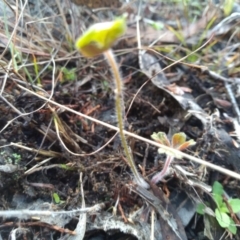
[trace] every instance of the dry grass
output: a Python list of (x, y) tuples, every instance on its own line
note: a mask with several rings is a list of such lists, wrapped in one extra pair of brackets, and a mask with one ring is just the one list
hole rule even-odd
[[(1, 50), (0, 71), (0, 112), (2, 116), (0, 120), (1, 149), (9, 148), (22, 155), (22, 159), (18, 166), (22, 173), (17, 172), (19, 179), (54, 168), (61, 168), (72, 172), (77, 176), (79, 171), (84, 173), (93, 186), (99, 173), (106, 171), (109, 177), (100, 181), (106, 181), (109, 188), (107, 193), (103, 192), (108, 198), (112, 198), (117, 202), (117, 194), (122, 193), (122, 187), (131, 180), (128, 174), (121, 175), (125, 170), (126, 166), (121, 162), (122, 152), (111, 144), (119, 130), (114, 121), (99, 120), (100, 112), (113, 107), (110, 105), (112, 91), (110, 75), (105, 63), (99, 58), (92, 60), (84, 59), (74, 48), (75, 39), (93, 21), (98, 21), (96, 16), (90, 16), (90, 11), (76, 6), (68, 0), (56, 0), (48, 4), (43, 4), (43, 0), (31, 5), (31, 1), (6, 1), (0, 5), (1, 16), (0, 21), (0, 46)], [(170, 74), (172, 69), (179, 65), (207, 72), (213, 78), (219, 79), (225, 84), (226, 90), (229, 82), (222, 73), (227, 70), (232, 79), (239, 78), (239, 45), (237, 41), (239, 37), (239, 28), (234, 31), (230, 27), (227, 32), (232, 34), (227, 40), (219, 32), (225, 25), (222, 21), (214, 28), (214, 21), (204, 26), (205, 30), (198, 35), (193, 48), (188, 48), (189, 43), (186, 35), (187, 27), (178, 36), (178, 40), (170, 45), (163, 45), (158, 42), (153, 46), (142, 48), (157, 55), (164, 52), (169, 55), (162, 60), (168, 66), (160, 71)], [(192, 167), (197, 169), (200, 165), (212, 169), (239, 180), (240, 174), (217, 165), (198, 157), (198, 152), (192, 152), (184, 153), (152, 141), (147, 138), (129, 131), (124, 132), (134, 147), (136, 141), (141, 146), (146, 143), (151, 145), (150, 151), (156, 151), (153, 155), (157, 154), (156, 147), (172, 151), (183, 158), (192, 161)], [(136, 48), (137, 42), (132, 42), (127, 37), (118, 45), (119, 60), (130, 56), (131, 51)], [(90, 195), (88, 204), (94, 205), (97, 200), (102, 201), (105, 197), (95, 198)], [(132, 102), (137, 99), (144, 86), (133, 93)], [(152, 29), (148, 34), (140, 32), (138, 37), (139, 43), (146, 40), (140, 34), (151, 36)], [(237, 116), (239, 117), (238, 106), (233, 95), (232, 102)], [(153, 164), (149, 163), (147, 177), (153, 174)], [(67, 203), (67, 191), (61, 195), (58, 190), (54, 189)], [(171, 38), (177, 33), (170, 27), (168, 33)], [(239, 139), (239, 134), (236, 130), (234, 138), (237, 147)], [(221, 42), (223, 46), (215, 53), (214, 47)], [(71, 200), (75, 199), (78, 207), (83, 205), (71, 195)], [(20, 192), (25, 187), (24, 183), (19, 183)], [(61, 173), (67, 180), (71, 174)], [(82, 184), (88, 180), (75, 180)], [(228, 64), (222, 64), (223, 57)], [(34, 133), (26, 133), (28, 128)], [(126, 100), (128, 107), (133, 105)], [(194, 31), (191, 41), (196, 37)], [(149, 104), (157, 109), (153, 102)], [(112, 169), (118, 169), (117, 175)], [(77, 191), (75, 186), (70, 190)], [(236, 129), (240, 123), (235, 123)], [(134, 75), (129, 77), (134, 80)], [(37, 181), (33, 176), (32, 181)], [(117, 187), (118, 193), (114, 192)], [(42, 187), (47, 189), (46, 185)]]

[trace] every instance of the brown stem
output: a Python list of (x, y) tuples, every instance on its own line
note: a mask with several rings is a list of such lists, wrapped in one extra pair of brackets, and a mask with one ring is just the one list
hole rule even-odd
[(136, 183), (140, 186), (145, 188), (149, 188), (149, 186), (147, 182), (141, 177), (137, 169), (133, 159), (132, 153), (127, 143), (127, 141), (124, 132), (124, 125), (123, 114), (122, 114), (124, 109), (123, 94), (123, 82), (121, 78), (118, 66), (112, 51), (113, 50), (109, 49), (104, 54), (111, 68), (113, 77), (115, 84), (116, 89), (115, 90), (115, 105), (117, 120), (118, 121), (119, 133), (122, 145), (123, 146), (127, 161), (130, 168), (134, 176)]
[(162, 171), (153, 176), (152, 180), (150, 181), (155, 184), (156, 184), (163, 179), (163, 178), (166, 174), (169, 167), (174, 158), (175, 157), (169, 156), (168, 155), (163, 168), (164, 169), (160, 170)]

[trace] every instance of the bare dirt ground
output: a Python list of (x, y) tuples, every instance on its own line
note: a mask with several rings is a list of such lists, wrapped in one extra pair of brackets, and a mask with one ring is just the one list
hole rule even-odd
[[(141, 240), (190, 239), (240, 239), (239, 229), (234, 230), (240, 223), (238, 209), (232, 204), (231, 199), (240, 199), (239, 181), (240, 177), (240, 44), (240, 1), (202, 1), (130, 1), (126, 3), (119, 1), (72, 1), (68, 0), (30, 1), (0, 1), (0, 19), (1, 23), (0, 38), (0, 231), (0, 239), (39, 239), (104, 240), (137, 239)], [(114, 87), (111, 71), (103, 56), (87, 60), (75, 48), (75, 40), (93, 23), (111, 20), (127, 11), (128, 30), (113, 47), (122, 76), (124, 85), (125, 128), (127, 140), (139, 172), (150, 185), (150, 189), (143, 189), (135, 183), (124, 154), (117, 130), (114, 100)], [(164, 168), (164, 164), (171, 151), (158, 152), (161, 147), (150, 135), (160, 132), (165, 133), (175, 154), (166, 174), (160, 182), (153, 184), (153, 177)], [(182, 155), (175, 149), (173, 135), (181, 132), (186, 135), (186, 141), (191, 140), (196, 144), (187, 148)], [(214, 192), (216, 180), (224, 188), (219, 195)]]

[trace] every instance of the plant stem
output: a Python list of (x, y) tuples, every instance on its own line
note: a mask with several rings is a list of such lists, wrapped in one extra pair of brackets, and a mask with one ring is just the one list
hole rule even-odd
[(163, 179), (163, 178), (166, 174), (169, 167), (174, 158), (175, 157), (169, 156), (168, 155), (163, 168), (164, 169), (160, 170), (162, 171), (153, 176), (152, 180), (150, 181), (155, 184), (156, 184)]
[(123, 114), (124, 110), (123, 93), (123, 82), (121, 78), (117, 62), (116, 61), (113, 53), (111, 49), (108, 50), (104, 52), (105, 57), (109, 64), (111, 68), (113, 77), (114, 79), (116, 89), (115, 90), (115, 106), (117, 118), (118, 125), (119, 129), (119, 133), (121, 141), (125, 154), (128, 164), (134, 176), (136, 183), (140, 186), (145, 188), (149, 188), (149, 184), (142, 178), (137, 170), (136, 166), (134, 162), (132, 154), (127, 142), (124, 132), (124, 125)]

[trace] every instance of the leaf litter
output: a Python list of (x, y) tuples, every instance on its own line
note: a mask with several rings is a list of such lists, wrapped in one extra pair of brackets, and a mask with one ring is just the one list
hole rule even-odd
[[(159, 1), (143, 2), (141, 9), (138, 2), (115, 4), (111, 10), (91, 9), (67, 0), (27, 2), (1, 1), (1, 42), (0, 125), (0, 179), (1, 199), (0, 204), (1, 238), (34, 239), (42, 238), (65, 239), (93, 239), (97, 236), (101, 239), (150, 239), (194, 239), (219, 239), (227, 233), (217, 224), (216, 217), (205, 214), (203, 219), (195, 215), (198, 202), (214, 203), (209, 198), (213, 181), (220, 181), (231, 198), (240, 198), (237, 175), (240, 171), (239, 128), (239, 36), (239, 2), (235, 2), (229, 15), (218, 6), (205, 3), (187, 2), (185, 6), (172, 1)], [(74, 50), (74, 41), (91, 23), (106, 21), (126, 11), (130, 14), (128, 32), (114, 47), (125, 83), (124, 99), (126, 108), (126, 130), (148, 140), (154, 132), (164, 132), (169, 139), (181, 131), (187, 136), (187, 140), (192, 139), (197, 143), (187, 151), (187, 155), (172, 161), (164, 178), (156, 185), (151, 184), (151, 189), (142, 189), (134, 183), (127, 165), (124, 161), (124, 156), (116, 130), (102, 125), (100, 121), (117, 127), (114, 108), (114, 91), (110, 72), (103, 58), (85, 59)], [(142, 140), (127, 135), (136, 165), (148, 181), (163, 168), (166, 152), (159, 154), (158, 147), (150, 144), (148, 148)], [(195, 157), (221, 167), (221, 172), (189, 160)], [(149, 20), (162, 23), (160, 31), (149, 25)], [(88, 118), (78, 115), (68, 109), (85, 114)], [(233, 239), (240, 239), (237, 232)], [(135, 33), (139, 23), (139, 34)], [(100, 122), (90, 121), (92, 117)], [(21, 223), (12, 220), (20, 219)]]

